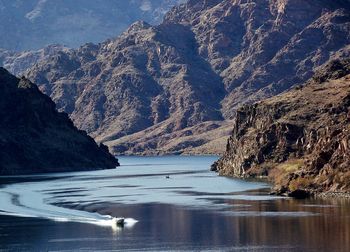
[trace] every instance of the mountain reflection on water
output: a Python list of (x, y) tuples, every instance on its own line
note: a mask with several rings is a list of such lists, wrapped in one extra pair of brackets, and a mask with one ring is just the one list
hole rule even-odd
[[(207, 169), (216, 157), (121, 157), (123, 166), (114, 171), (101, 171), (89, 173), (64, 174), (27, 178), (3, 178), (1, 183), (18, 181), (13, 184), (3, 185), (0, 195), (0, 211), (6, 211), (0, 217), (0, 251), (101, 251), (105, 250), (168, 251), (180, 250), (199, 251), (350, 251), (350, 205), (348, 200), (331, 199), (325, 200), (297, 200), (266, 196), (269, 186), (265, 183), (245, 181), (219, 177)], [(139, 221), (131, 227), (122, 229), (100, 224), (107, 220), (112, 216), (125, 216)], [(31, 216), (26, 218), (18, 216)]]

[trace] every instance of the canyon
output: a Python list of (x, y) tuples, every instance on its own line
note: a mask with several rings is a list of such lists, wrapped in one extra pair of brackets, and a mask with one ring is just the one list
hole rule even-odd
[(98, 44), (88, 43), (76, 49), (54, 45), (39, 50), (10, 55), (5, 52), (0, 53), (4, 66), (17, 75), (23, 75), (39, 86), (40, 90), (51, 97), (60, 111), (65, 111), (79, 129), (85, 130), (97, 141), (106, 144), (115, 155), (200, 154), (222, 154), (227, 140), (231, 132), (236, 109), (245, 104), (250, 104), (277, 95), (303, 83), (312, 77), (318, 67), (332, 60), (348, 58), (350, 53), (350, 7), (348, 1), (313, 0), (308, 2), (283, 0), (275, 1), (241, 0), (208, 1), (200, 0), (191, 0), (186, 3), (174, 7), (166, 14), (161, 25), (152, 25), (143, 21), (136, 22), (119, 36)]

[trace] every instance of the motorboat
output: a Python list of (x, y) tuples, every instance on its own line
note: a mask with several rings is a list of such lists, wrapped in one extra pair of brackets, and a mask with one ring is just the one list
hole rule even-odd
[(121, 217), (122, 218), (113, 218), (113, 219), (115, 222), (117, 226), (123, 227), (125, 224), (125, 218)]

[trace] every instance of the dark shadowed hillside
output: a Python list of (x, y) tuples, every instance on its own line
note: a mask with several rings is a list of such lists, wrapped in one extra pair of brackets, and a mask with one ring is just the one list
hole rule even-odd
[(12, 175), (36, 173), (88, 170), (114, 168), (118, 165), (118, 161), (109, 153), (107, 147), (102, 145), (98, 146), (91, 137), (76, 128), (65, 113), (58, 113), (55, 108), (55, 105), (50, 98), (40, 92), (36, 86), (26, 79), (18, 79), (10, 74), (4, 69), (0, 67), (0, 175)]

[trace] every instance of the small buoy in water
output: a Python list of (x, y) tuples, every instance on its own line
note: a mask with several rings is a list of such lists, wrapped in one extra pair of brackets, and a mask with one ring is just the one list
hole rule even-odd
[(167, 175), (165, 178), (168, 179), (171, 177)]

